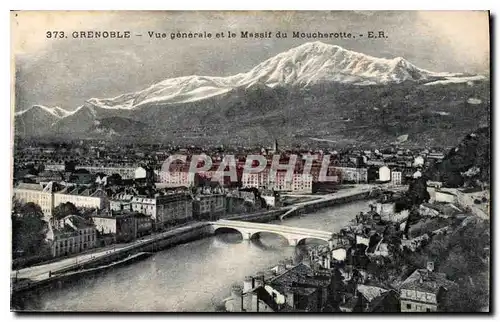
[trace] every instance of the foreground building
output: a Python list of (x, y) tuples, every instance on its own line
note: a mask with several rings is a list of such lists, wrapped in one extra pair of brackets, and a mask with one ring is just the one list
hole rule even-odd
[(75, 215), (71, 215), (49, 224), (49, 231), (46, 238), (51, 245), (51, 253), (53, 257), (65, 256), (78, 253), (97, 246), (96, 228), (89, 222), (83, 218)]
[(290, 267), (283, 264), (278, 265), (275, 272), (276, 276), (266, 279), (263, 273), (259, 273), (256, 277), (247, 277), (243, 284), (243, 288), (233, 287), (232, 293), (231, 297), (226, 300), (225, 305), (227, 311), (232, 312), (319, 312), (324, 311), (328, 304), (328, 300), (331, 289), (332, 281), (331, 277), (328, 273), (322, 274), (306, 265), (302, 263)]
[(152, 221), (150, 217), (137, 213), (127, 213), (123, 212), (118, 215), (94, 215), (91, 217), (97, 231), (102, 236), (110, 236), (113, 242), (128, 242), (134, 240), (139, 237), (152, 233)]
[(428, 263), (427, 268), (415, 270), (400, 286), (400, 296), (401, 312), (433, 312), (440, 311), (444, 302), (447, 292), (456, 284), (447, 279), (445, 274), (432, 271), (434, 268), (434, 263)]

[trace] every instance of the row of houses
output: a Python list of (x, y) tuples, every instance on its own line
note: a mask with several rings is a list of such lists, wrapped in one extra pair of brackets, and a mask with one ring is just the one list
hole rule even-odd
[(226, 196), (221, 190), (215, 191), (206, 191), (194, 194), (188, 191), (170, 191), (166, 193), (156, 193), (152, 195), (141, 195), (132, 191), (119, 193), (111, 197), (101, 188), (94, 189), (83, 187), (59, 186), (55, 183), (41, 184), (20, 183), (14, 190), (14, 197), (24, 203), (32, 202), (41, 206), (45, 221), (49, 221), (53, 216), (54, 207), (69, 202), (80, 208), (93, 209), (97, 212), (120, 213), (134, 212), (144, 214), (152, 219), (156, 227), (160, 228), (167, 224), (185, 222), (195, 218), (205, 218), (218, 217), (224, 214), (226, 209)]
[[(85, 170), (92, 174), (96, 174), (101, 173), (110, 176), (114, 174), (118, 174), (123, 179), (131, 179), (146, 178), (147, 174), (150, 169), (145, 166), (136, 166), (132, 165), (127, 167), (103, 166), (91, 165), (75, 165), (73, 170)], [(50, 164), (46, 164), (44, 167), (46, 171), (60, 172), (64, 172), (68, 170), (67, 167), (64, 163), (52, 163)]]
[(256, 173), (243, 173), (241, 181), (242, 181), (242, 187), (264, 189), (278, 191), (288, 191), (298, 193), (312, 193), (313, 176), (310, 174), (293, 173), (292, 175), (288, 175), (286, 171), (277, 171), (275, 176), (270, 175), (269, 170)]
[(206, 194), (193, 197), (188, 193), (184, 192), (170, 194), (151, 197), (147, 196), (121, 194), (109, 200), (109, 209), (96, 209), (94, 213), (88, 215), (84, 218), (76, 215), (71, 215), (61, 219), (52, 218), (48, 220), (50, 229), (47, 235), (51, 250), (52, 256), (57, 257), (81, 252), (94, 247), (119, 242), (129, 242), (163, 228), (167, 225), (180, 223), (189, 221), (195, 218), (202, 219), (211, 219), (224, 214), (226, 210), (225, 195), (221, 194)]
[(32, 202), (40, 206), (44, 215), (46, 222), (52, 218), (54, 208), (63, 203), (70, 202), (76, 206), (82, 208), (88, 208), (103, 209), (107, 207), (108, 199), (106, 192), (100, 188), (91, 188), (72, 186), (61, 186), (53, 182), (36, 184), (30, 183), (19, 183), (14, 189), (14, 197), (24, 203)]

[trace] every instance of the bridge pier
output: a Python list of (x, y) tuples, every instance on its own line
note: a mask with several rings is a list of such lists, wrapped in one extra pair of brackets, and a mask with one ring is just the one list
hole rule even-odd
[(249, 240), (251, 239), (251, 235), (253, 234), (246, 232), (241, 232), (241, 233), (243, 240)]
[(289, 246), (297, 246), (298, 241), (296, 240), (298, 239), (288, 239)]

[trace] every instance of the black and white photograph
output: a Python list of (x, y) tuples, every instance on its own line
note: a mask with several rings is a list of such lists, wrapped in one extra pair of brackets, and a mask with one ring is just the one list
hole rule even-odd
[(490, 11), (15, 11), (10, 12), (11, 55), (11, 207), (10, 310), (16, 312), (110, 312), (325, 313), (329, 314), (370, 313), (491, 313), (491, 238), (492, 129), (490, 39)]

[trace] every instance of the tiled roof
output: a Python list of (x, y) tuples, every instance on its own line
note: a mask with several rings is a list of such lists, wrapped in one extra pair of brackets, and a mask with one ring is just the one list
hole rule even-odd
[(446, 278), (446, 274), (429, 271), (426, 269), (417, 269), (401, 284), (400, 289), (418, 290), (433, 293), (437, 293), (441, 287), (447, 288), (456, 284)]
[(70, 215), (66, 217), (65, 216), (64, 221), (65, 223), (69, 221), (75, 228), (80, 229), (91, 227), (92, 225), (83, 218), (75, 215)]
[(302, 263), (297, 265), (272, 279), (268, 282), (272, 287), (283, 293), (291, 292), (295, 294), (307, 295), (313, 293), (318, 288), (327, 286), (330, 282), (329, 277), (314, 275), (314, 271), (309, 267)]
[(374, 299), (387, 292), (388, 290), (375, 286), (359, 284), (357, 287), (358, 292), (364, 296), (364, 298), (370, 302), (372, 302)]
[(43, 188), (40, 184), (26, 183), (19, 183), (17, 187), (15, 188), (20, 189), (34, 190), (41, 191), (43, 190)]

